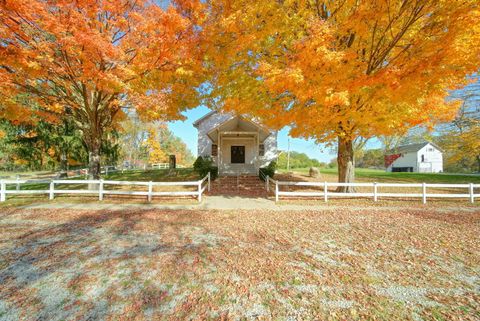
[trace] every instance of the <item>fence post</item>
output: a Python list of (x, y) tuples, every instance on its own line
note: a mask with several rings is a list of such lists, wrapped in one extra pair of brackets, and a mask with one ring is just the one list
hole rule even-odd
[(470, 201), (473, 205), (474, 201), (474, 185), (475, 184), (471, 183), (469, 185), (470, 199)]
[(377, 182), (375, 182), (373, 183), (374, 191), (374, 202), (377, 202), (378, 197), (377, 194)]
[(54, 199), (54, 182), (53, 179), (50, 183), (49, 195), (49, 199), (52, 200)]
[(426, 183), (422, 183), (422, 198), (423, 204), (426, 204), (427, 199), (426, 190)]
[(202, 183), (200, 182), (202, 182), (201, 179), (198, 183), (198, 200), (200, 204), (202, 200), (202, 196), (201, 187)]
[(268, 193), (269, 191), (269, 177), (267, 174), (266, 179), (266, 189)]
[(1, 202), (5, 202), (6, 200), (6, 185), (3, 180), (0, 180), (0, 200)]
[(328, 185), (326, 181), (324, 183), (324, 201), (327, 202), (328, 202)]
[(153, 187), (152, 181), (149, 181), (148, 188), (148, 202), (151, 202), (152, 201), (152, 197)]
[(103, 192), (104, 184), (103, 179), (100, 179), (99, 184), (99, 200), (102, 201), (103, 199)]
[(20, 179), (20, 177), (17, 173), (16, 178), (17, 181), (16, 186), (16, 190), (19, 191), (20, 189), (20, 183), (18, 182)]
[(278, 202), (279, 200), (279, 190), (278, 181), (275, 181), (275, 201)]
[(209, 171), (208, 173), (208, 192), (210, 192), (211, 184), (211, 175)]
[(85, 179), (88, 179), (88, 169), (84, 169), (85, 175)]
[(108, 166), (105, 166), (105, 175), (108, 176)]

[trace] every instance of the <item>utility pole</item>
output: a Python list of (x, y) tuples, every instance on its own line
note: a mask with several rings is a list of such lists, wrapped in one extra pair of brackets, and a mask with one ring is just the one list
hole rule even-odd
[(290, 166), (290, 138), (288, 138), (288, 143), (287, 158), (287, 172), (289, 172)]

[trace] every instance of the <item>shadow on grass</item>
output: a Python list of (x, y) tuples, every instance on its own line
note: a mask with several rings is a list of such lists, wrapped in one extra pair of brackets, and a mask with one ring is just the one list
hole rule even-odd
[[(15, 303), (15, 307), (21, 307), (23, 313), (39, 308), (41, 312), (35, 313), (38, 319), (49, 319), (54, 316), (71, 318), (71, 314), (61, 315), (67, 310), (72, 309), (71, 313), (75, 314), (75, 307), (80, 309), (84, 306), (89, 308), (79, 314), (84, 318), (103, 319), (108, 313), (108, 307), (116, 303), (110, 301), (106, 307), (99, 306), (106, 299), (113, 299), (108, 297), (98, 300), (79, 293), (79, 288), (86, 285), (78, 284), (83, 279), (92, 277), (94, 269), (113, 274), (118, 271), (118, 264), (127, 264), (148, 272), (148, 266), (138, 266), (138, 260), (149, 260), (153, 257), (169, 257), (171, 266), (180, 268), (176, 273), (180, 278), (183, 272), (180, 267), (184, 266), (187, 257), (204, 255), (206, 244), (194, 244), (184, 232), (183, 228), (202, 227), (202, 214), (186, 211), (147, 211), (141, 210), (102, 212), (90, 213), (86, 211), (62, 212), (64, 216), (58, 218), (60, 223), (55, 222), (55, 211), (32, 212), (28, 215), (22, 214), (21, 220), (9, 224), (8, 219), (15, 219), (20, 212), (15, 209), (1, 217), (2, 232), (0, 247), (2, 257), (0, 268), (0, 299)], [(55, 284), (47, 283), (53, 279), (58, 287), (65, 288), (66, 293), (64, 298), (58, 298), (58, 308), (51, 312), (45, 306), (45, 299), (55, 299), (42, 297), (42, 291), (56, 292)], [(127, 276), (122, 282), (133, 288), (138, 286)], [(110, 285), (105, 291), (115, 294), (117, 285)], [(43, 282), (47, 282), (44, 289), (33, 289)], [(144, 300), (142, 308), (148, 308), (148, 300)], [(88, 285), (96, 286), (94, 282)]]

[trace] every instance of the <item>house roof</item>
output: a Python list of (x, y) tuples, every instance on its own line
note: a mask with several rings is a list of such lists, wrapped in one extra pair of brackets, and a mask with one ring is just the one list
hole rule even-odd
[[(265, 130), (270, 131), (269, 129), (268, 129), (257, 121), (253, 119), (248, 119), (241, 115), (238, 115), (232, 113), (230, 118), (225, 120), (223, 123), (225, 123), (237, 117), (241, 119), (246, 120)], [(218, 113), (218, 111), (214, 110), (209, 112), (203, 116), (192, 123), (193, 126), (197, 128), (202, 122), (206, 120), (211, 116)]]
[(443, 152), (443, 151), (439, 146), (434, 143), (426, 141), (426, 142), (414, 144), (405, 145), (399, 146), (394, 149), (389, 151), (390, 154), (401, 153), (410, 153), (419, 151), (422, 148), (429, 144), (433, 146), (438, 149), (438, 150)]
[(212, 111), (211, 111), (200, 118), (194, 122), (193, 121), (193, 126), (196, 127), (198, 127), (199, 124), (211, 116), (217, 113), (218, 112), (214, 110)]

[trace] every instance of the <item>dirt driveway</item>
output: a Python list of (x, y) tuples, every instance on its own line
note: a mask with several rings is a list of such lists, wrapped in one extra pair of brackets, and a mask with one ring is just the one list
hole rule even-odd
[(410, 208), (397, 211), (341, 210), (276, 212), (262, 211), (170, 211), (163, 210), (91, 211), (59, 209), (31, 210), (0, 209), (0, 320), (319, 320), (365, 320), (478, 320), (480, 316), (480, 211), (449, 212)]

